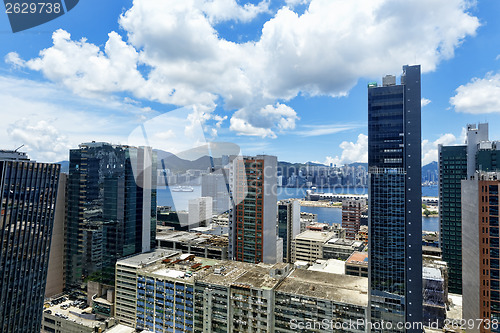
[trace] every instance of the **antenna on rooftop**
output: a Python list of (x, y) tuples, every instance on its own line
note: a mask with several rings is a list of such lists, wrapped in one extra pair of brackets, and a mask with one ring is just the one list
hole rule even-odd
[(16, 152), (21, 148), (25, 146), (23, 143), (22, 145), (15, 149), (14, 152)]

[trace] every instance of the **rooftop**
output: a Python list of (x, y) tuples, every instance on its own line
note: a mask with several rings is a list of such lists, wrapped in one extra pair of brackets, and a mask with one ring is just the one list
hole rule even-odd
[(334, 259), (330, 259), (328, 260), (317, 260), (313, 265), (308, 268), (308, 270), (339, 274), (344, 274), (345, 272), (345, 262), (341, 260)]
[(158, 233), (156, 237), (157, 241), (170, 241), (178, 243), (186, 243), (193, 245), (208, 245), (218, 247), (224, 246), (228, 246), (228, 238), (223, 236), (206, 234), (194, 232), (190, 232), (170, 230), (171, 231), (163, 231)]
[(366, 252), (355, 252), (351, 254), (351, 256), (347, 259), (346, 263), (351, 264), (357, 264), (368, 265), (368, 253)]
[(332, 232), (315, 231), (311, 230), (306, 230), (296, 236), (295, 240), (303, 240), (310, 241), (321, 242), (325, 243), (336, 235), (336, 233)]
[[(86, 306), (86, 303), (83, 301), (72, 301), (64, 297), (65, 300), (61, 302), (46, 302), (45, 304), (44, 313), (58, 317), (59, 317), (65, 320), (71, 321), (84, 326), (93, 328), (96, 327), (100, 327), (104, 322), (104, 320), (97, 320), (95, 314), (91, 313), (91, 308)], [(59, 300), (63, 300), (60, 297)]]
[(150, 252), (134, 255), (124, 259), (117, 261), (117, 264), (122, 265), (129, 266), (137, 268), (144, 267), (152, 264), (163, 259), (177, 255), (180, 252), (176, 251), (157, 249)]
[(294, 294), (352, 304), (365, 307), (368, 305), (368, 279), (364, 277), (327, 273), (300, 269), (296, 269), (288, 278), (283, 281), (277, 289), (277, 291), (290, 294)]
[(346, 246), (353, 247), (359, 247), (363, 245), (363, 242), (361, 241), (352, 240), (340, 238), (333, 238), (329, 240), (328, 240), (327, 244), (330, 245)]

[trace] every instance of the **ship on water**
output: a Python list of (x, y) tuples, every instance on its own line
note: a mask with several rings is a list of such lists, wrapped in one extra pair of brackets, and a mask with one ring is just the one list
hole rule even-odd
[(193, 187), (189, 186), (178, 186), (171, 188), (171, 191), (176, 192), (192, 192), (194, 191)]

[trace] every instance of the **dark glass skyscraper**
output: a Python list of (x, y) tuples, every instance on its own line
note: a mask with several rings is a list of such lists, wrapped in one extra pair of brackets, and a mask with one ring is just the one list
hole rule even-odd
[(461, 207), (461, 180), (467, 179), (467, 145), (453, 146), (443, 146), (439, 145), (439, 208), (440, 230), (440, 240), (443, 260), (448, 263), (448, 284), (449, 292), (462, 294), (462, 231), (461, 226), (462, 222)]
[[(369, 303), (370, 319), (372, 323), (383, 321), (392, 328), (384, 326), (383, 332), (401, 332), (405, 329), (397, 329), (397, 322), (421, 322), (422, 316), (421, 190), (421, 99), (420, 66), (404, 66), (400, 85), (396, 85), (395, 76), (384, 76), (382, 88), (375, 83), (370, 83), (368, 87), (368, 137), (369, 197)], [(421, 332), (421, 330), (406, 329), (406, 332)]]
[(40, 332), (40, 328), (47, 274), (51, 238), (59, 177), (60, 166), (56, 164), (37, 163), (29, 160), (25, 154), (11, 151), (0, 151), (0, 294), (0, 332), (8, 333), (13, 332)]
[(66, 276), (66, 286), (78, 285), (83, 279), (92, 275), (96, 279), (110, 284), (114, 283), (114, 267), (116, 260), (129, 255), (148, 251), (155, 246), (156, 214), (156, 159), (150, 147), (135, 147), (115, 145), (99, 142), (81, 144), (79, 149), (70, 150), (70, 158), (68, 188)]

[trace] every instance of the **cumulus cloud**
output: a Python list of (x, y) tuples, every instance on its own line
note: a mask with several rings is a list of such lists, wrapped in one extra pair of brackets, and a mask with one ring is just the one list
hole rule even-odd
[(294, 109), (284, 104), (276, 103), (276, 105), (267, 105), (259, 110), (256, 110), (251, 107), (241, 109), (234, 114), (230, 122), (230, 128), (240, 134), (245, 135), (276, 138), (276, 134), (270, 129), (274, 126), (278, 131), (291, 130), (295, 128), (295, 122), (299, 119)]
[(467, 84), (459, 86), (456, 90), (456, 95), (450, 98), (450, 104), (454, 106), (455, 110), (459, 112), (475, 114), (492, 113), (500, 112), (500, 73), (494, 74), (490, 72), (483, 78), (474, 78)]
[[(103, 50), (85, 39), (73, 41), (67, 32), (60, 30), (54, 33), (54, 45), (40, 52), (39, 57), (26, 61), (10, 56), (10, 63), (40, 71), (52, 81), (61, 83), (78, 94), (89, 95), (128, 92), (137, 98), (182, 106), (195, 105), (212, 112), (219, 105), (234, 113), (230, 120), (230, 128), (239, 134), (275, 138), (277, 132), (294, 128), (297, 116), (288, 110), (284, 112), (285, 103), (299, 94), (311, 95), (345, 96), (360, 78), (372, 78), (400, 71), (402, 65), (416, 61), (422, 65), (423, 72), (433, 71), (440, 62), (450, 58), (466, 37), (475, 35), (480, 21), (468, 12), (469, 1), (463, 0), (436, 1), (432, 0), (359, 0), (355, 1), (329, 0), (289, 0), (263, 26), (260, 40), (242, 43), (235, 43), (222, 38), (216, 29), (218, 22), (231, 20), (247, 22), (269, 9), (269, 1), (240, 5), (234, 0), (174, 0), (170, 1), (134, 0), (131, 8), (121, 15), (119, 21), (126, 38), (112, 31)], [(305, 4), (309, 7), (300, 16), (292, 7), (298, 4)], [(283, 109), (266, 111), (269, 105), (275, 108), (279, 100)]]
[(422, 147), (422, 166), (438, 160), (438, 144), (447, 145), (452, 145), (457, 143), (457, 139), (454, 134), (449, 133), (441, 135), (436, 141), (423, 140), (421, 145)]
[(427, 105), (431, 103), (431, 100), (426, 98), (422, 98), (421, 101), (421, 107), (425, 107)]
[(68, 143), (68, 139), (63, 135), (61, 135), (57, 129), (46, 121), (42, 120), (37, 122), (31, 122), (28, 118), (23, 118), (10, 125), (7, 131), (12, 140), (24, 144), (23, 150), (29, 152), (36, 151), (38, 155), (44, 160), (56, 161), (63, 156), (67, 155), (68, 150), (72, 147)]
[(327, 165), (334, 164), (332, 165), (343, 166), (341, 165), (357, 162), (368, 163), (368, 136), (363, 134), (359, 134), (356, 142), (352, 142), (346, 141), (342, 142), (339, 146), (342, 150), (341, 156), (334, 156), (336, 157), (327, 156), (323, 164)]

